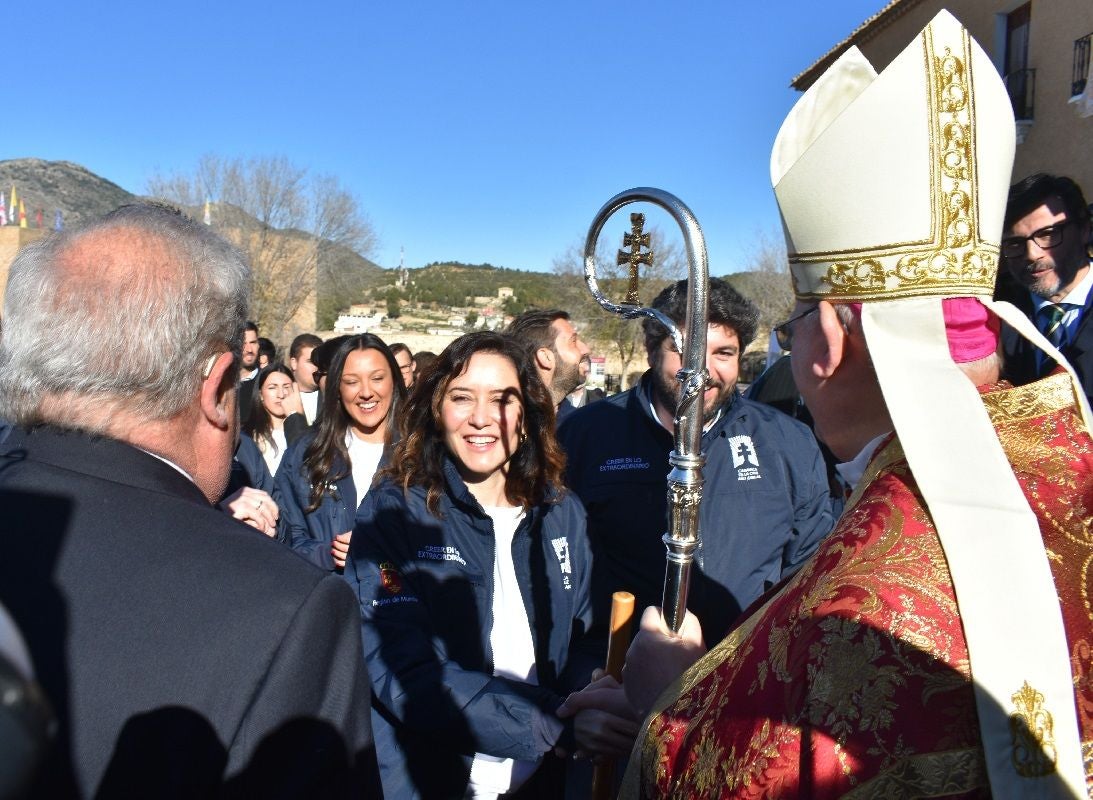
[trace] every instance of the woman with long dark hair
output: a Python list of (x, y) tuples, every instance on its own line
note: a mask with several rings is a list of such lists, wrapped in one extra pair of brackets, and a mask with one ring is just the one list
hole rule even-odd
[(584, 686), (593, 664), (576, 664), (570, 653), (589, 623), (591, 559), (581, 504), (562, 489), (564, 457), (554, 437), (554, 405), (528, 353), (509, 335), (482, 332), (465, 335), (444, 349), (434, 367), (417, 381), (401, 423), (402, 436), (387, 470), (359, 509), (346, 575), (360, 599), (366, 657), (375, 690), (373, 725), (386, 797), (441, 797), (558, 797), (557, 770), (539, 767), (555, 746), (572, 753), (574, 733), (582, 750), (629, 750), (635, 723), (601, 713), (596, 731), (580, 711), (575, 725), (554, 715), (569, 689)]
[(261, 453), (271, 475), (275, 475), (279, 465), (289, 445), (285, 432), (285, 420), (292, 413), (297, 411), (294, 402), (293, 373), (283, 364), (278, 363), (262, 368), (254, 382), (256, 394), (249, 416), (242, 424), (243, 432), (251, 438)]
[(335, 350), (328, 370), (321, 417), (315, 427), (288, 449), (275, 479), (275, 499), (281, 509), (281, 524), (286, 526), (291, 548), (326, 570), (341, 570), (345, 565), (356, 509), (369, 490), (379, 466), (387, 462), (392, 444), (397, 437), (396, 418), (405, 397), (405, 388), (399, 378), (399, 366), (382, 339), (370, 333), (347, 337)]

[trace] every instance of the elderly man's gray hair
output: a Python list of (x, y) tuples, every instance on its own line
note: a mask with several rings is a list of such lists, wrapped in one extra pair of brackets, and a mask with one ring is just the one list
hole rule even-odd
[(54, 234), (23, 249), (11, 265), (3, 310), (3, 328), (0, 334), (0, 417), (22, 426), (49, 423), (95, 431), (105, 431), (112, 412), (136, 412), (150, 420), (167, 420), (179, 414), (196, 397), (209, 357), (230, 350), (238, 358), (250, 295), (250, 271), (241, 254), (207, 227), (168, 207), (152, 204), (126, 205), (86, 227)]

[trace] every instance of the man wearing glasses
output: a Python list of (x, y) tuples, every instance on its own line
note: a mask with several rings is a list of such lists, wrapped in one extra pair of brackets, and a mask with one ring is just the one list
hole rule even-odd
[[(998, 298), (1009, 300), (1021, 309), (1070, 362), (1079, 376), (1087, 396), (1093, 394), (1093, 325), (1087, 324), (1092, 315), (1087, 313), (1093, 287), (1093, 274), (1089, 263), (1090, 215), (1081, 189), (1071, 178), (1040, 173), (1026, 178), (1010, 188), (1000, 251), (1006, 274), (999, 284)], [(1003, 339), (1007, 377), (1019, 385), (1041, 377), (1055, 368), (1054, 362), (1005, 325)], [(1004, 285), (1005, 277), (1012, 279), (1008, 291)]]

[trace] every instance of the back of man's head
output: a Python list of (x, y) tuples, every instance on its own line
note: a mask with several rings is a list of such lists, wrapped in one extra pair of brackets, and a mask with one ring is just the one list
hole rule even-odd
[(534, 353), (541, 348), (554, 348), (557, 335), (552, 327), (555, 320), (569, 320), (570, 316), (567, 312), (559, 309), (549, 310), (529, 310), (518, 316), (511, 322), (506, 331), (520, 341), (529, 352)]
[(154, 204), (127, 205), (84, 227), (62, 231), (24, 248), (11, 265), (3, 310), (4, 330), (0, 342), (0, 416), (22, 426), (49, 423), (104, 433), (114, 413), (138, 413), (148, 420), (168, 420), (180, 414), (196, 397), (211, 357), (229, 350), (239, 357), (249, 298), (250, 272), (240, 253), (206, 227), (167, 207)]
[[(724, 280), (710, 277), (708, 284), (708, 324), (726, 326), (736, 332), (742, 353), (755, 338), (759, 318), (759, 309)], [(687, 280), (680, 280), (661, 291), (654, 300), (651, 307), (662, 313), (682, 328), (687, 315)], [(642, 322), (646, 350), (650, 355), (658, 351), (668, 332), (662, 325), (654, 320), (646, 318)]]
[(1069, 177), (1040, 173), (1028, 176), (1010, 187), (1004, 219), (1004, 227), (1008, 228), (1054, 196), (1058, 197), (1064, 202), (1068, 220), (1082, 224), (1090, 218), (1090, 210), (1080, 186)]

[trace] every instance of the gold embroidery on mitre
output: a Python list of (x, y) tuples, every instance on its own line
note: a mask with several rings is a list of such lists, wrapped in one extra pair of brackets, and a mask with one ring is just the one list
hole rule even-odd
[(834, 298), (860, 300), (928, 295), (988, 295), (993, 292), (998, 265), (998, 246), (980, 239), (977, 200), (977, 179), (975, 157), (975, 113), (971, 90), (971, 42), (967, 32), (961, 31), (962, 52), (958, 56), (947, 46), (940, 55), (936, 53), (931, 28), (924, 32), (924, 54), (927, 76), (927, 100), (931, 122), (929, 134), (932, 198), (930, 241), (889, 245), (839, 253), (790, 254), (795, 287), (800, 299)]
[(1020, 690), (1011, 696), (1016, 711), (1010, 715), (1010, 728), (1013, 741), (1013, 763), (1018, 774), (1023, 777), (1041, 777), (1054, 773), (1056, 769), (1057, 757), (1053, 734), (1053, 717), (1044, 707), (1044, 695), (1032, 687), (1026, 681)]

